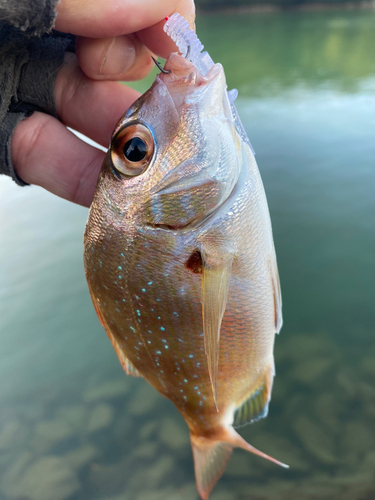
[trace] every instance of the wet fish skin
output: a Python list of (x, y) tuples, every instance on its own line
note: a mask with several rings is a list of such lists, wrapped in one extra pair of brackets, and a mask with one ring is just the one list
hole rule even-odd
[[(172, 73), (159, 75), (155, 83), (127, 112), (115, 128), (111, 147), (103, 164), (85, 232), (85, 268), (91, 295), (98, 314), (126, 371), (144, 377), (151, 385), (175, 404), (190, 428), (198, 490), (205, 500), (222, 472), (233, 448), (238, 446), (262, 455), (243, 440), (232, 427), (234, 413), (253, 393), (262, 394), (261, 406), (254, 418), (266, 415), (274, 375), (273, 348), (275, 334), (281, 327), (281, 296), (269, 214), (265, 194), (253, 153), (236, 131), (226, 93), (225, 77), (221, 66), (216, 64), (204, 78), (192, 64), (173, 53), (164, 67)], [(117, 136), (131, 123), (142, 123), (150, 130), (154, 143), (154, 154), (146, 171), (134, 177), (117, 176), (112, 159)]]

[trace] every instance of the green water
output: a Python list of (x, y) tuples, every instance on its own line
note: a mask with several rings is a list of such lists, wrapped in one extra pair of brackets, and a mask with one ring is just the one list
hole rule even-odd
[[(268, 197), (273, 224), (284, 302), (284, 326), (275, 346), (277, 374), (268, 419), (240, 430), (249, 442), (292, 466), (288, 471), (236, 449), (226, 471), (212, 494), (212, 500), (369, 500), (375, 498), (375, 228), (375, 12), (336, 12), (241, 16), (207, 16), (198, 21), (198, 33), (214, 59), (224, 64), (229, 87), (238, 87), (240, 94), (237, 106), (255, 150)], [(2, 177), (0, 181), (0, 500), (197, 500), (187, 428), (172, 404), (153, 391), (145, 382), (125, 376), (94, 312), (84, 278), (82, 262), (82, 234), (88, 212), (34, 187), (21, 189)]]

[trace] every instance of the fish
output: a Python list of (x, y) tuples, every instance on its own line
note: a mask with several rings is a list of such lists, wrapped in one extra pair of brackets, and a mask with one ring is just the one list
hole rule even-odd
[(125, 113), (116, 126), (100, 174), (84, 235), (84, 265), (91, 297), (100, 320), (126, 373), (144, 379), (160, 393), (174, 403), (189, 427), (197, 489), (202, 499), (206, 500), (224, 470), (234, 447), (239, 447), (283, 466), (287, 466), (248, 444), (233, 428), (266, 417), (275, 372), (273, 353), (274, 340), (282, 325), (280, 284), (267, 200), (252, 148), (239, 123), (226, 87), (225, 72), (220, 64), (212, 64), (205, 74), (188, 58), (173, 52), (151, 87)]

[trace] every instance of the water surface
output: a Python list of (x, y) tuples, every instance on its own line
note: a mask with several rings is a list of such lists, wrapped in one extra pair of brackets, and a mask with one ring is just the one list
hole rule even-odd
[[(213, 58), (225, 66), (229, 88), (236, 87), (240, 92), (237, 107), (253, 145), (268, 196), (283, 291), (284, 326), (275, 346), (277, 375), (268, 419), (240, 430), (250, 443), (292, 465), (288, 472), (237, 449), (211, 500), (358, 499), (375, 498), (375, 341), (373, 336), (375, 320), (375, 195), (375, 14), (370, 12), (329, 12), (258, 15), (208, 16), (198, 20), (198, 33)], [(82, 235), (88, 210), (56, 198), (36, 187), (21, 189), (2, 177), (0, 181), (0, 341), (0, 498), (22, 500), (197, 500), (187, 428), (172, 404), (153, 391), (145, 382), (125, 376), (94, 312), (84, 278), (82, 259)], [(151, 82), (137, 84), (141, 92)]]

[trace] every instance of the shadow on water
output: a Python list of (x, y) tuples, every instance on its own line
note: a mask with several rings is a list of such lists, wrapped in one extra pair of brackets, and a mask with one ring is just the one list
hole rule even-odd
[[(238, 108), (256, 153), (269, 201), (282, 284), (285, 324), (275, 346), (277, 374), (268, 419), (240, 430), (248, 442), (292, 466), (288, 472), (236, 449), (225, 473), (212, 495), (212, 500), (364, 500), (375, 498), (375, 357), (374, 326), (375, 244), (373, 187), (375, 183), (375, 14), (368, 12), (327, 12), (239, 16), (208, 16), (200, 18), (197, 31), (213, 58), (225, 66), (229, 87), (239, 88)], [(1, 178), (0, 189), (1, 234), (0, 329), (0, 498), (21, 500), (197, 500), (187, 428), (175, 408), (142, 381), (125, 376), (94, 313), (84, 279), (82, 264), (82, 233), (88, 211), (59, 200), (37, 188), (20, 189)], [(151, 79), (136, 85), (143, 92)]]

